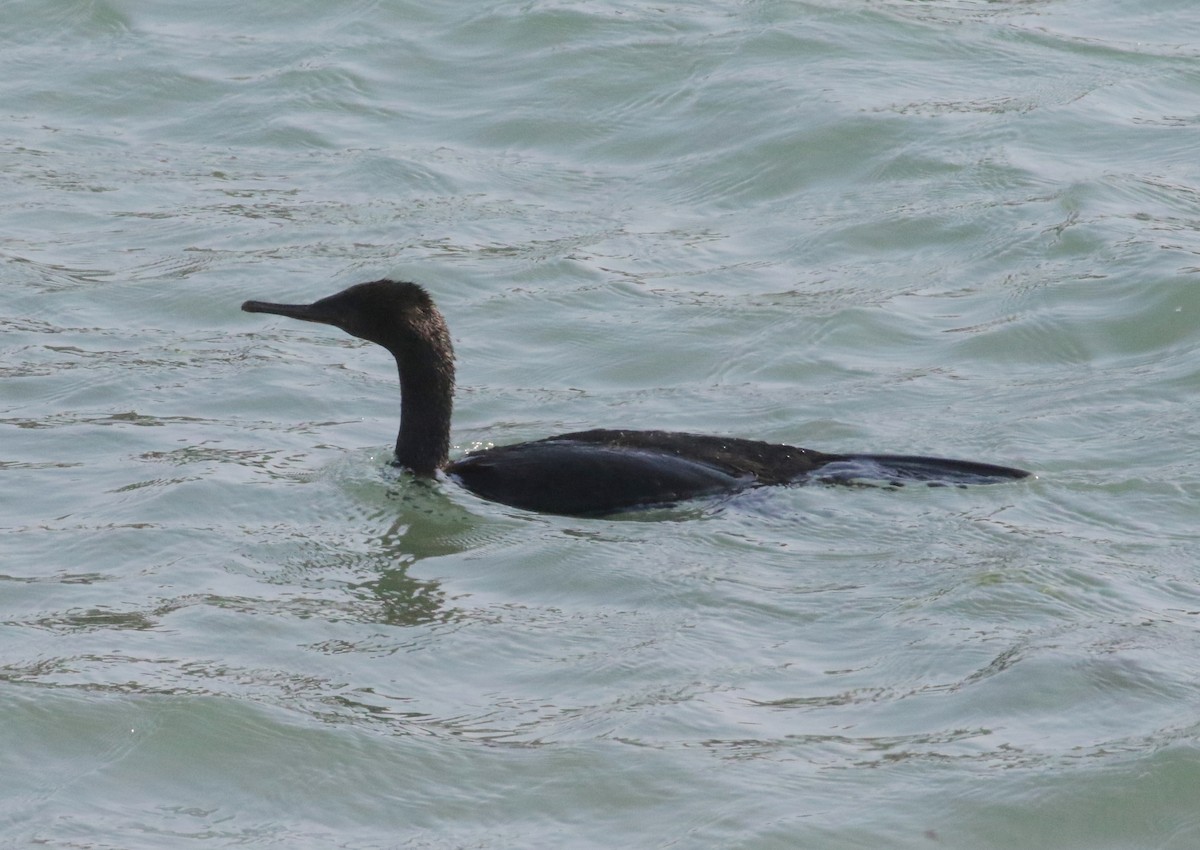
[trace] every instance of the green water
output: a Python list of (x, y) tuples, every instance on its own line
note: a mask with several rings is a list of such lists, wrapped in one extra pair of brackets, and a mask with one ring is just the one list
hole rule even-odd
[[(1190, 2), (1095, 0), (682, 3), (149, 3), (9, 1), (0, 42), (0, 846), (67, 848), (1194, 848), (1200, 845), (1200, 571), (1196, 558), (1200, 222), (1200, 9)], [(386, 469), (398, 408), (393, 365), (383, 351), (325, 328), (237, 311), (244, 298), (302, 302), (384, 274), (424, 282), (447, 314), (460, 360), (454, 452), (589, 427), (673, 428), (788, 442), (820, 450), (941, 454), (1032, 468), (1036, 480), (970, 489), (773, 488), (621, 521), (543, 517), (482, 502), (451, 485), (421, 486)]]

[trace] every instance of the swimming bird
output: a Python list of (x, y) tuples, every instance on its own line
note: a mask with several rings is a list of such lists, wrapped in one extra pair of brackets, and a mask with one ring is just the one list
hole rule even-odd
[(1025, 478), (1027, 471), (976, 462), (906, 455), (834, 454), (754, 440), (652, 430), (588, 430), (471, 452), (453, 462), (448, 457), (455, 376), (453, 348), (444, 318), (425, 289), (416, 283), (384, 279), (356, 285), (310, 304), (284, 304), (247, 300), (240, 309), (330, 325), (389, 350), (397, 362), (401, 394), (401, 417), (393, 463), (422, 478), (435, 478), (440, 472), (482, 498), (523, 509), (561, 515), (596, 516), (770, 485), (795, 483), (811, 479), (833, 481), (875, 479), (890, 482), (921, 481), (933, 484), (983, 484)]

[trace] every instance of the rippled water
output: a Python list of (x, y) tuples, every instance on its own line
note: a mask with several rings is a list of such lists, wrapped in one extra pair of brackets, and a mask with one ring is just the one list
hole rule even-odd
[[(1102, 0), (522, 4), (14, 2), (0, 27), (0, 346), (0, 845), (74, 848), (299, 847), (1193, 848), (1200, 845), (1200, 583), (1195, 552), (1200, 218), (1200, 10), (1191, 3)], [(327, 328), (238, 312), (242, 299), (308, 300), (383, 274), (424, 281), (449, 318), (460, 360), (455, 452), (592, 426), (688, 429), (793, 443), (821, 450), (934, 453), (1030, 467), (1036, 480), (974, 489), (774, 488), (614, 521), (545, 517), (484, 503), (450, 485), (420, 486), (386, 468), (398, 410), (393, 366), (384, 352)]]

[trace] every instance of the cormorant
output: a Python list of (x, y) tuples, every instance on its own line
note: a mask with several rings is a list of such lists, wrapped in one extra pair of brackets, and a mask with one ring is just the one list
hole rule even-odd
[(1030, 474), (1020, 469), (966, 461), (905, 455), (829, 454), (787, 445), (678, 432), (597, 429), (476, 451), (450, 462), (449, 439), (455, 374), (453, 350), (445, 320), (426, 291), (418, 284), (385, 279), (352, 286), (306, 306), (246, 300), (241, 309), (331, 325), (388, 349), (397, 361), (401, 391), (401, 418), (393, 463), (420, 477), (433, 477), (440, 471), (482, 498), (525, 509), (563, 515), (595, 516), (762, 486), (793, 483), (809, 479), (836, 481), (873, 479), (891, 482), (921, 481), (933, 484), (983, 484), (1023, 478)]

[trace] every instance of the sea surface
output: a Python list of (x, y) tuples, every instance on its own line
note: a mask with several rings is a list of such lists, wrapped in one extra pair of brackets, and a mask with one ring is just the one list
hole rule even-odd
[[(1195, 850), (1200, 841), (1200, 9), (1195, 0), (847, 0), (625, 3), (602, 0), (152, 3), (145, 0), (5, 0), (0, 23), (0, 848), (260, 848), (606, 850), (614, 848)], [(425, 283), (450, 322), (460, 367), (452, 453), (592, 427), (666, 428), (785, 442), (820, 450), (935, 454), (1026, 467), (1036, 478), (984, 488), (784, 486), (603, 520), (541, 516), (481, 501), (449, 482), (418, 483), (388, 467), (399, 408), (394, 364), (383, 350), (327, 327), (239, 312), (242, 300), (308, 301), (383, 275)]]

